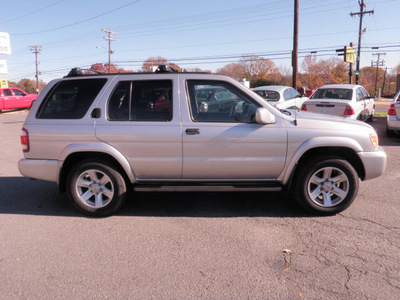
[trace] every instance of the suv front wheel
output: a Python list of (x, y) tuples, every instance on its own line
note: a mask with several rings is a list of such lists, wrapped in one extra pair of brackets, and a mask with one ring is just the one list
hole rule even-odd
[(127, 185), (122, 175), (110, 164), (105, 162), (101, 163), (93, 161), (83, 161), (72, 168), (67, 179), (67, 192), (70, 199), (75, 206), (81, 211), (86, 214), (94, 216), (107, 216), (112, 214), (122, 206), (126, 198)]
[(357, 173), (351, 164), (345, 160), (338, 158), (327, 157), (311, 161), (302, 166), (295, 179), (295, 185), (296, 201), (307, 210), (314, 214), (321, 215), (333, 215), (346, 209), (354, 200), (357, 194), (359, 182)]

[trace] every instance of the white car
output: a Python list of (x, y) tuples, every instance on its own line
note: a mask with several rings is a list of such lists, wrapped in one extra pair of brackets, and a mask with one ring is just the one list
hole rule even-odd
[(300, 110), (304, 101), (308, 100), (310, 98), (303, 96), (299, 93), (294, 88), (286, 86), (262, 86), (253, 89), (252, 91), (256, 93), (269, 103), (274, 106), (280, 109), (293, 109)]
[(391, 137), (394, 136), (394, 132), (399, 132), (400, 130), (400, 89), (395, 96), (393, 100), (388, 109), (387, 116), (387, 128), (386, 133), (387, 131), (387, 136)]
[(359, 85), (341, 84), (324, 85), (317, 89), (315, 93), (310, 98), (310, 99), (303, 103), (302, 110), (312, 112), (324, 114), (342, 116), (351, 119), (365, 121), (367, 120), (372, 121), (375, 110), (375, 105), (373, 97), (369, 95), (365, 88)]

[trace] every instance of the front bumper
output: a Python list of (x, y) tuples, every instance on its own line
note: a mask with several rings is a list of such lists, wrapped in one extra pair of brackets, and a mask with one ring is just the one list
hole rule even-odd
[(375, 178), (381, 176), (384, 172), (386, 168), (387, 158), (387, 156), (385, 152), (382, 147), (379, 147), (377, 151), (371, 152), (364, 152), (358, 153), (361, 159), (364, 166), (365, 172), (365, 176), (364, 180), (367, 180)]

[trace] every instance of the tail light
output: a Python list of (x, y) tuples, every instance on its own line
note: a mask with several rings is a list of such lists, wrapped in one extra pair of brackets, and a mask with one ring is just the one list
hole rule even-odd
[(394, 104), (391, 104), (388, 109), (388, 110), (387, 114), (390, 115), (396, 115), (395, 106)]
[(20, 138), (21, 138), (22, 151), (25, 152), (29, 152), (30, 150), (29, 139), (29, 135), (28, 131), (24, 128), (22, 128), (21, 134)]
[(350, 106), (346, 106), (345, 110), (344, 115), (353, 115), (355, 114), (354, 109)]
[(301, 109), (303, 111), (307, 111), (306, 105), (304, 104), (302, 104)]

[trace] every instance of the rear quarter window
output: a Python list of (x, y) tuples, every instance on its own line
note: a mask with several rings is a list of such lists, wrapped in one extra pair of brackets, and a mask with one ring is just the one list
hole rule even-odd
[(45, 98), (40, 107), (37, 116), (38, 119), (82, 119), (107, 80), (104, 78), (98, 78), (96, 79), (87, 79), (67, 80), (61, 81), (55, 85)]

